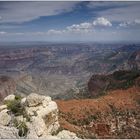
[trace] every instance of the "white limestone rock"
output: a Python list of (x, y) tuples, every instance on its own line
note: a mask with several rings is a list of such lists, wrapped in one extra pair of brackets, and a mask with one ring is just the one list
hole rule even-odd
[(42, 103), (43, 99), (44, 99), (43, 96), (41, 96), (35, 93), (32, 93), (28, 96), (27, 96), (26, 100), (27, 104), (29, 107), (33, 107), (34, 105), (34, 107)]
[(13, 127), (9, 127), (0, 125), (0, 139), (15, 139), (19, 138), (18, 134), (18, 130), (17, 129)]
[(21, 105), (25, 105), (26, 101), (26, 98), (25, 97), (21, 99)]
[(28, 122), (26, 124), (28, 128), (28, 133), (26, 138), (29, 139), (38, 139), (40, 137), (38, 137), (34, 127), (32, 123)]
[[(28, 130), (26, 138), (31, 139), (36, 139), (40, 138), (45, 139), (73, 139), (77, 138), (76, 134), (65, 130), (59, 132), (57, 136), (51, 136), (56, 132), (57, 132), (60, 126), (58, 120), (58, 108), (56, 102), (52, 101), (51, 98), (51, 97), (46, 96), (42, 96), (35, 93), (33, 93), (31, 94), (25, 98), (21, 99), (21, 106), (22, 104), (25, 108), (26, 114), (30, 119), (30, 121), (24, 117), (23, 118), (24, 114), (22, 115), (14, 116), (14, 114), (11, 114), (11, 117), (8, 113), (7, 106), (3, 105), (4, 106), (0, 106), (1, 111), (0, 112), (0, 125), (4, 127), (5, 125), (7, 126), (5, 130), (5, 128), (3, 129), (2, 127), (2, 133), (1, 131), (1, 126), (0, 129), (0, 138), (17, 138), (17, 137), (21, 138), (18, 135), (18, 131), (15, 127), (11, 128), (11, 124), (15, 118), (19, 123), (24, 121), (27, 126)], [(10, 101), (15, 99), (15, 97), (9, 96), (11, 97), (6, 97), (6, 101)]]
[(44, 117), (50, 113), (51, 112), (55, 112), (57, 114), (58, 113), (58, 109), (57, 105), (54, 101), (50, 101), (52, 102), (49, 102), (48, 107), (47, 105), (44, 109), (44, 107), (40, 107), (39, 111), (38, 109), (37, 112), (38, 116), (43, 117)]
[(61, 139), (78, 139), (78, 138), (75, 133), (65, 130), (62, 130), (62, 131), (58, 133), (57, 137)]
[(32, 123), (38, 137), (42, 136), (46, 128), (46, 127), (45, 123), (43, 119), (39, 117), (34, 117), (33, 122)]
[(54, 139), (58, 140), (60, 139), (56, 136), (48, 135), (44, 136), (42, 136), (41, 139), (53, 140)]
[(7, 105), (1, 105), (0, 108), (0, 112), (5, 109), (7, 109)]
[(44, 96), (44, 100), (42, 102), (43, 107), (44, 107), (48, 106), (49, 102), (53, 101), (50, 99), (52, 98), (48, 96)]
[(26, 122), (26, 118), (23, 117), (23, 115), (19, 115), (21, 116), (17, 116), (15, 117), (18, 123), (22, 122)]
[(9, 95), (6, 97), (4, 99), (5, 102), (10, 101), (11, 101), (15, 100), (15, 96), (16, 95), (13, 94)]
[(11, 116), (9, 114), (8, 116), (7, 109), (6, 109), (0, 112), (0, 125), (1, 125), (5, 126), (9, 124), (11, 120)]
[(37, 114), (38, 109), (39, 111), (39, 106), (35, 106), (37, 107), (25, 107), (26, 113), (30, 116), (36, 116)]

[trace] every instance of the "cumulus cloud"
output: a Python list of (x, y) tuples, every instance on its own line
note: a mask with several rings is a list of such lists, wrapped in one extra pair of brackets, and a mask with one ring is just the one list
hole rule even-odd
[(42, 32), (33, 32), (17, 33), (8, 33), (9, 35), (13, 35), (11, 34), (16, 35), (46, 35), (44, 36), (49, 35), (55, 35), (74, 34), (72, 33), (77, 34), (85, 34), (92, 33), (96, 27), (96, 26), (100, 26), (105, 27), (110, 26), (108, 27), (112, 26), (112, 23), (107, 19), (103, 17), (100, 17), (96, 19), (92, 22), (85, 22), (78, 24), (73, 24), (70, 26), (65, 27), (64, 29), (60, 30), (51, 29), (45, 32), (46, 31)]
[(65, 31), (61, 30), (63, 31), (59, 30), (56, 30), (53, 29), (49, 30), (48, 30), (47, 34), (50, 35), (51, 34), (58, 35), (63, 33)]
[(77, 24), (73, 24), (72, 26), (68, 26), (67, 28), (68, 30), (75, 29), (90, 29), (92, 26), (92, 24), (87, 22), (83, 22), (85, 23)]
[(74, 24), (70, 26), (66, 27), (66, 32), (70, 32), (81, 33), (87, 33), (92, 32), (95, 27), (97, 26), (101, 26), (105, 27), (110, 26), (108, 27), (112, 26), (112, 23), (107, 19), (103, 17), (100, 17), (98, 18), (92, 22), (91, 23), (89, 22), (85, 22), (78, 24)]
[(112, 23), (107, 19), (103, 17), (101, 17), (97, 18), (94, 22), (93, 20), (93, 25), (98, 26), (112, 26)]
[(136, 19), (133, 21), (121, 22), (119, 25), (119, 27), (127, 27), (140, 25), (140, 19)]
[(57, 34), (72, 33), (81, 33), (79, 34), (88, 33), (94, 32), (93, 31), (96, 26), (100, 26), (105, 27), (110, 26), (108, 27), (112, 26), (112, 23), (107, 19), (103, 17), (100, 17), (98, 18), (92, 22), (85, 22), (78, 24), (74, 24), (70, 26), (68, 26), (63, 30), (54, 30), (52, 29), (47, 32), (47, 34)]
[(91, 23), (85, 22), (84, 23), (76, 24), (74, 24), (70, 26), (66, 27), (66, 31), (69, 32), (71, 32), (82, 33), (80, 32), (84, 33), (85, 32), (86, 33), (91, 31), (93, 27)]
[(20, 2), (4, 2), (0, 4), (0, 23), (10, 22), (14, 22), (19, 23), (33, 20), (38, 18), (42, 16), (47, 16), (56, 15), (60, 14), (64, 12), (69, 12), (73, 10), (78, 2), (48, 2), (50, 1), (42, 2), (37, 2), (39, 1), (31, 2), (24, 2), (18, 1)]

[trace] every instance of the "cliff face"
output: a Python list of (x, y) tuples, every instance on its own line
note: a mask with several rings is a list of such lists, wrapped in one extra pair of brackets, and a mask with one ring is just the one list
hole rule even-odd
[(88, 87), (91, 97), (95, 97), (103, 95), (105, 95), (107, 92), (108, 91), (119, 89), (126, 89), (133, 86), (134, 85), (136, 85), (138, 83), (137, 79), (139, 79), (140, 75), (140, 71), (136, 70), (138, 71), (134, 70), (136, 71), (117, 71), (112, 74), (106, 75), (93, 75), (90, 79), (88, 83)]
[(130, 69), (136, 69), (134, 70), (140, 69), (140, 49), (139, 51), (135, 51), (129, 58), (128, 61), (128, 65)]
[(52, 102), (51, 97), (47, 96), (41, 96), (37, 94), (33, 93), (31, 94), (25, 98), (21, 98), (20, 96), (10, 95), (5, 98), (4, 99), (4, 105), (0, 105), (0, 137), (1, 139), (14, 138), (23, 138), (34, 139), (43, 138), (54, 139), (69, 138), (73, 139), (77, 138), (76, 134), (73, 133), (65, 130), (60, 130), (60, 126), (58, 120), (58, 110), (57, 105), (53, 100)]

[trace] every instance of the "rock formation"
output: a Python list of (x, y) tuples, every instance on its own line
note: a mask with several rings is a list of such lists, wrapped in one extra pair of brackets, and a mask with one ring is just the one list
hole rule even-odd
[(53, 100), (52, 102), (51, 97), (47, 96), (42, 96), (35, 93), (31, 93), (29, 96), (22, 98), (20, 96), (10, 95), (4, 99), (4, 105), (0, 105), (0, 138), (22, 138), (35, 139), (39, 138), (60, 139), (65, 139), (69, 138), (72, 139), (76, 139), (77, 137), (75, 133), (64, 130), (60, 131), (60, 126), (58, 120), (58, 109), (57, 105)]

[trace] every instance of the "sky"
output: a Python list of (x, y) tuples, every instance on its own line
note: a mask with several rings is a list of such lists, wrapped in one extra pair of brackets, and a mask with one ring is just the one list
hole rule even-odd
[(5, 42), (18, 41), (16, 42), (25, 41), (41, 41), (60, 42), (64, 41), (68, 42), (79, 41), (86, 42), (90, 41), (97, 42), (119, 42), (123, 41), (130, 42), (136, 42), (140, 40), (140, 1), (134, 2), (104, 2), (88, 1), (90, 2), (85, 1), (79, 2), (81, 1), (65, 1), (61, 2), (57, 1), (47, 2), (49, 1), (23, 2), (6, 1), (4, 2), (0, 1), (0, 42)]

